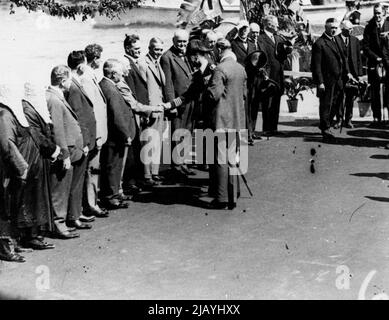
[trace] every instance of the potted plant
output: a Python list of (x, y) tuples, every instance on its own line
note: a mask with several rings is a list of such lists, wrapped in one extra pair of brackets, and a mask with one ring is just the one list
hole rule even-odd
[(308, 79), (306, 78), (297, 78), (289, 77), (285, 79), (284, 83), (285, 89), (285, 93), (288, 97), (287, 102), (289, 110), (290, 113), (297, 112), (298, 101), (298, 97), (300, 97), (302, 101), (303, 100), (303, 96), (301, 92), (305, 90), (312, 90), (309, 84), (310, 83)]

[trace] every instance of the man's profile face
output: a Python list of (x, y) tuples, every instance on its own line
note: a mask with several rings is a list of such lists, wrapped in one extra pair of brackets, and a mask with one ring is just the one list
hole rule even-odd
[(247, 27), (241, 27), (243, 28), (239, 29), (238, 36), (243, 39), (245, 39), (243, 40), (247, 39), (249, 32), (249, 28)]
[(374, 11), (374, 17), (377, 22), (381, 22), (382, 18), (382, 8), (375, 8)]
[(342, 31), (342, 35), (346, 37), (349, 37), (351, 33), (352, 29), (353, 28), (343, 28)]
[(182, 53), (184, 54), (186, 53), (186, 49), (188, 44), (188, 37), (183, 35), (178, 35), (173, 38), (173, 43), (176, 48)]
[(131, 44), (130, 46), (128, 52), (129, 50), (129, 55), (135, 59), (138, 59), (140, 57), (141, 53), (141, 45), (139, 40), (138, 40)]
[(98, 69), (100, 67), (101, 63), (101, 56), (98, 56), (97, 58), (96, 56), (91, 65), (91, 67), (94, 69)]
[(251, 30), (250, 33), (251, 40), (252, 38), (255, 42), (256, 41), (259, 35), (259, 29), (258, 31), (256, 30)]
[(215, 47), (217, 40), (217, 39), (216, 35), (209, 35), (211, 36), (207, 36), (205, 40), (205, 44), (209, 49), (213, 49)]
[(64, 91), (67, 92), (70, 90), (71, 82), (71, 77), (66, 78), (68, 79), (63, 79), (61, 82), (61, 86)]
[(160, 43), (156, 42), (156, 43), (151, 44), (149, 48), (149, 52), (151, 56), (155, 59), (157, 59), (162, 56), (163, 50), (163, 45)]
[(332, 37), (336, 35), (338, 28), (338, 23), (336, 22), (330, 22), (325, 25), (325, 33), (326, 31), (327, 35), (332, 36)]

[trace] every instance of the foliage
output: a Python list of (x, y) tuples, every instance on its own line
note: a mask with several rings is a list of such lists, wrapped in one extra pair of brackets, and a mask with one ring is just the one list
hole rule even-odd
[(71, 3), (61, 3), (56, 0), (10, 0), (10, 14), (15, 14), (15, 7), (25, 7), (29, 12), (34, 11), (32, 12), (40, 11), (45, 12), (53, 16), (57, 16), (63, 18), (71, 18), (76, 19), (77, 16), (81, 16), (83, 21), (87, 20), (88, 18), (92, 18), (98, 14), (106, 16), (112, 19), (120, 17), (120, 14), (137, 6), (143, 2), (143, 0), (97, 0), (75, 1)]
[(287, 77), (284, 81), (285, 89), (285, 93), (290, 100), (297, 100), (299, 96), (303, 101), (303, 96), (301, 92), (301, 91), (308, 90), (312, 91), (311, 84), (310, 80), (307, 78), (300, 78)]

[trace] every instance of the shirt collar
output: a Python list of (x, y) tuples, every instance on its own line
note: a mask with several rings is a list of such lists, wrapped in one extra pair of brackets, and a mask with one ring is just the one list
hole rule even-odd
[(334, 37), (329, 36), (325, 31), (324, 34), (328, 39), (332, 41)]
[(62, 98), (64, 98), (64, 94), (63, 91), (56, 86), (49, 86), (50, 89), (54, 91)]
[(138, 59), (136, 59), (129, 55), (125, 54), (125, 58), (126, 57), (135, 63), (139, 62), (138, 61)]
[(264, 31), (267, 36), (271, 39), (274, 39), (274, 35), (270, 32), (265, 29)]
[(103, 78), (110, 82), (114, 85), (116, 86), (116, 83), (107, 77), (105, 75)]

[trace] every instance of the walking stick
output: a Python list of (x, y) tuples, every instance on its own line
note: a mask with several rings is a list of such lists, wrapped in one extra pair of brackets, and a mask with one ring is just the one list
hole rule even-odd
[(121, 176), (120, 185), (120, 189), (123, 193), (123, 177), (125, 169), (125, 166), (128, 154), (129, 145), (127, 144), (125, 145), (123, 161), (122, 165)]
[(240, 167), (238, 163), (236, 167), (237, 168), (242, 179), (251, 197), (253, 197), (253, 194), (248, 184), (247, 180)]

